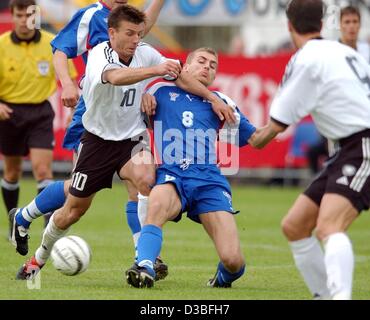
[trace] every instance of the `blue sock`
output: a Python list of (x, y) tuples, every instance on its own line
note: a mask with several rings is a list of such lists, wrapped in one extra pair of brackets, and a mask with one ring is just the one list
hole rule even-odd
[(226, 283), (230, 284), (239, 278), (244, 274), (245, 270), (245, 264), (238, 272), (234, 273), (230, 273), (224, 266), (221, 262), (219, 262), (218, 267), (218, 281), (220, 284), (224, 284)]
[(20, 225), (27, 229), (30, 227), (31, 221), (28, 221), (23, 217), (22, 212), (24, 209), (25, 208), (21, 208), (20, 214), (21, 213), (20, 215), (18, 212), (15, 218), (16, 221), (18, 225)]
[(50, 184), (35, 198), (35, 202), (38, 209), (42, 214), (45, 214), (57, 210), (63, 206), (66, 199), (64, 191), (64, 181), (57, 181), (51, 184)]
[(64, 181), (58, 181), (48, 185), (41, 193), (40, 192), (37, 196), (32, 202), (25, 207), (21, 209), (16, 216), (16, 220), (18, 224), (23, 226), (28, 229), (33, 220), (43, 215), (54, 211), (62, 207), (64, 203), (66, 198), (64, 192)]
[(160, 252), (162, 244), (162, 230), (158, 227), (154, 225), (146, 225), (142, 228), (140, 237), (138, 243), (138, 259), (137, 259), (139, 266), (145, 267), (149, 270), (154, 272), (153, 267), (154, 263)]
[(138, 216), (138, 202), (130, 201), (126, 203), (126, 212), (127, 222), (133, 235), (141, 231), (141, 227), (140, 222)]

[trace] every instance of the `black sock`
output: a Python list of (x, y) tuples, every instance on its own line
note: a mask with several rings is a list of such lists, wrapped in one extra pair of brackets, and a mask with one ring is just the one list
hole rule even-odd
[(1, 182), (1, 186), (3, 199), (7, 212), (8, 212), (12, 209), (17, 207), (18, 206), (19, 192), (19, 184), (18, 182), (12, 183), (8, 182), (4, 179), (2, 179)]

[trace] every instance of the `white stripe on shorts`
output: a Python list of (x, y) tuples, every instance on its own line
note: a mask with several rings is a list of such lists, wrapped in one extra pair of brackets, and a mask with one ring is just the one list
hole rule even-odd
[(351, 183), (350, 188), (354, 190), (354, 191), (361, 192), (362, 189), (367, 180), (370, 175), (370, 138), (363, 138), (362, 141), (363, 156), (363, 160), (362, 164), (360, 168), (357, 172)]

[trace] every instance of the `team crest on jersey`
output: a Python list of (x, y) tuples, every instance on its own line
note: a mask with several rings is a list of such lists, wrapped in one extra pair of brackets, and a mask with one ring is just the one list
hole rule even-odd
[(182, 158), (180, 168), (185, 171), (186, 170), (188, 169), (191, 163), (191, 159), (185, 159), (187, 158), (183, 159)]
[(169, 94), (170, 98), (170, 101), (176, 102), (177, 98), (181, 95), (179, 94), (174, 92), (170, 92)]
[(47, 61), (39, 61), (38, 64), (38, 70), (40, 74), (40, 75), (45, 76), (49, 74), (50, 66), (49, 62)]
[(167, 182), (176, 180), (176, 178), (172, 176), (166, 174), (165, 179), (166, 183)]

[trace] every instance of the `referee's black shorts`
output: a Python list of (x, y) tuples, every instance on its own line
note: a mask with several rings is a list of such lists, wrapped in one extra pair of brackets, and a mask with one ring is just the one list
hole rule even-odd
[(24, 156), (28, 154), (30, 149), (36, 148), (53, 150), (54, 144), (53, 122), (55, 114), (49, 101), (44, 101), (43, 103), (37, 104), (11, 104), (3, 102), (13, 110), (13, 112), (8, 120), (0, 121), (0, 152), (6, 156)]
[(318, 205), (320, 205), (323, 195), (327, 193), (333, 193), (341, 195), (349, 200), (356, 209), (360, 212), (364, 210), (368, 210), (370, 205), (370, 129), (352, 135), (339, 141), (340, 147), (339, 152), (328, 160), (324, 169), (303, 193), (310, 198)]

